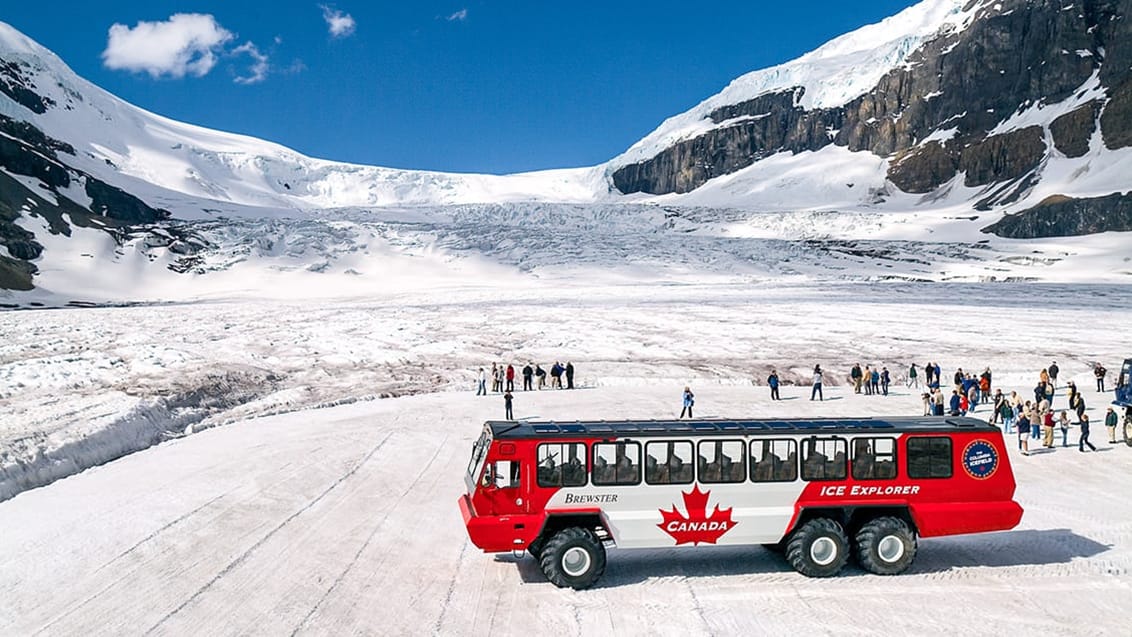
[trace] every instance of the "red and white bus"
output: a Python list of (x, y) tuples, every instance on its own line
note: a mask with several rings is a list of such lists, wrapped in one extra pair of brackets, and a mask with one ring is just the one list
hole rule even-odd
[(589, 588), (605, 571), (607, 542), (624, 549), (711, 545), (761, 545), (783, 552), (791, 565), (804, 575), (822, 577), (838, 574), (852, 554), (866, 571), (884, 575), (900, 574), (912, 564), (919, 538), (1007, 530), (1019, 524), (1023, 510), (1014, 500), (1015, 482), (1000, 430), (975, 418), (545, 422), (488, 422), (474, 445), (466, 474), (467, 493), (458, 500), (471, 542), (488, 553), (526, 550), (537, 560), (548, 579), (559, 587)]

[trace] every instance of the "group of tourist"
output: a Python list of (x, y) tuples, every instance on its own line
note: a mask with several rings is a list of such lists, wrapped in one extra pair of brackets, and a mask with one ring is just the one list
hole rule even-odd
[[(529, 362), (518, 372), (522, 377), (524, 391), (536, 390), (541, 390), (546, 388), (547, 376), (551, 377), (550, 387), (556, 389), (574, 389), (575, 368), (569, 360), (564, 365), (556, 360), (548, 372), (538, 364)], [(516, 370), (513, 364), (503, 365), (499, 363), (493, 363), (490, 375), (483, 367), (479, 368), (476, 383), (476, 395), (488, 395), (487, 382), (491, 380), (491, 393), (503, 393), (506, 420), (513, 420), (513, 406), (515, 386)]]

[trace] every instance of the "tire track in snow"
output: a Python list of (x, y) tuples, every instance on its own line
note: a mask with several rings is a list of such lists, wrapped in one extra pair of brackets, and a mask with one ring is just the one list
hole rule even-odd
[[(384, 527), (386, 521), (393, 512), (397, 510), (398, 506), (429, 471), (444, 448), (450, 434), (446, 434), (437, 446), (436, 451), (409, 485), (397, 499), (385, 512), (381, 519), (373, 528), (366, 540), (353, 556), (347, 565), (331, 585), (299, 623), (291, 633), (292, 637), (298, 634), (341, 584), (356, 565), (364, 552), (370, 546), (380, 530)], [(379, 447), (384, 444), (385, 440), (379, 443)]]
[(457, 560), (457, 567), (450, 582), (441, 606), (441, 611), (434, 623), (432, 633), (434, 635), (439, 635), (446, 615), (455, 593), (456, 584), (460, 580), (459, 576), (464, 566), (468, 547), (470, 544), (469, 538), (465, 538), (462, 545)]
[(385, 444), (393, 433), (387, 433), (356, 465), (330, 485), (321, 493), (301, 508), (274, 527), (254, 544), (243, 552), (187, 599), (174, 609), (166, 614), (145, 632), (146, 635), (152, 634), (166, 622), (196, 600), (221, 579), (245, 561), (251, 555), (288, 524), (313, 507), (347, 480), (358, 472)]
[(231, 489), (209, 500), (204, 503), (154, 531), (124, 551), (95, 569), (94, 574), (101, 572), (104, 569), (129, 555), (145, 544), (151, 541), (164, 532), (179, 524), (235, 491), (236, 489)]

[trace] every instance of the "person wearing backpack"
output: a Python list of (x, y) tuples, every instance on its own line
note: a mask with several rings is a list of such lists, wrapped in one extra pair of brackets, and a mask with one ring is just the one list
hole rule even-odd
[(996, 412), (996, 417), (1000, 417), (1002, 420), (1005, 433), (1011, 433), (1014, 422), (1014, 409), (1008, 400), (1004, 397), (1001, 401), (997, 403)]
[(1107, 371), (1105, 367), (1099, 362), (1095, 364), (1094, 370), (1094, 374), (1097, 384), (1097, 391), (1102, 393), (1105, 392), (1105, 378)]
[(767, 377), (767, 383), (770, 389), (771, 399), (774, 400), (781, 400), (779, 393), (779, 389), (780, 381), (776, 370), (772, 370), (771, 374)]
[(811, 401), (812, 401), (817, 397), (820, 401), (824, 401), (822, 389), (823, 373), (819, 365), (815, 365), (812, 382)]

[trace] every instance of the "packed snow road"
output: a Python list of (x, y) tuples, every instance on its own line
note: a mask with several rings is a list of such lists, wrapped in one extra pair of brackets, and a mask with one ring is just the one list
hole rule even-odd
[[(553, 587), (528, 556), (483, 555), (467, 539), (456, 505), (470, 448), (483, 420), (502, 415), (502, 399), (450, 393), (400, 398), (258, 419), (181, 438), (23, 494), (0, 504), (0, 634), (457, 634), (959, 634), (1008, 627), (1022, 634), (1127, 634), (1127, 603), (1132, 587), (1132, 495), (1123, 487), (1132, 465), (1132, 449), (1100, 443), (1100, 453), (1079, 453), (1072, 447), (1029, 457), (1013, 456), (1019, 487), (1017, 499), (1027, 509), (1021, 527), (1011, 532), (923, 541), (911, 573), (885, 579), (852, 568), (829, 580), (806, 579), (765, 549), (710, 548), (636, 552), (612, 550), (606, 575), (595, 589), (579, 592)], [(832, 388), (825, 402), (809, 402), (803, 388), (785, 387), (782, 403), (765, 401), (765, 387), (697, 386), (697, 416), (918, 414), (919, 398), (902, 388), (889, 398), (857, 396)], [(516, 416), (533, 418), (670, 417), (680, 387), (629, 388), (517, 393)]]

